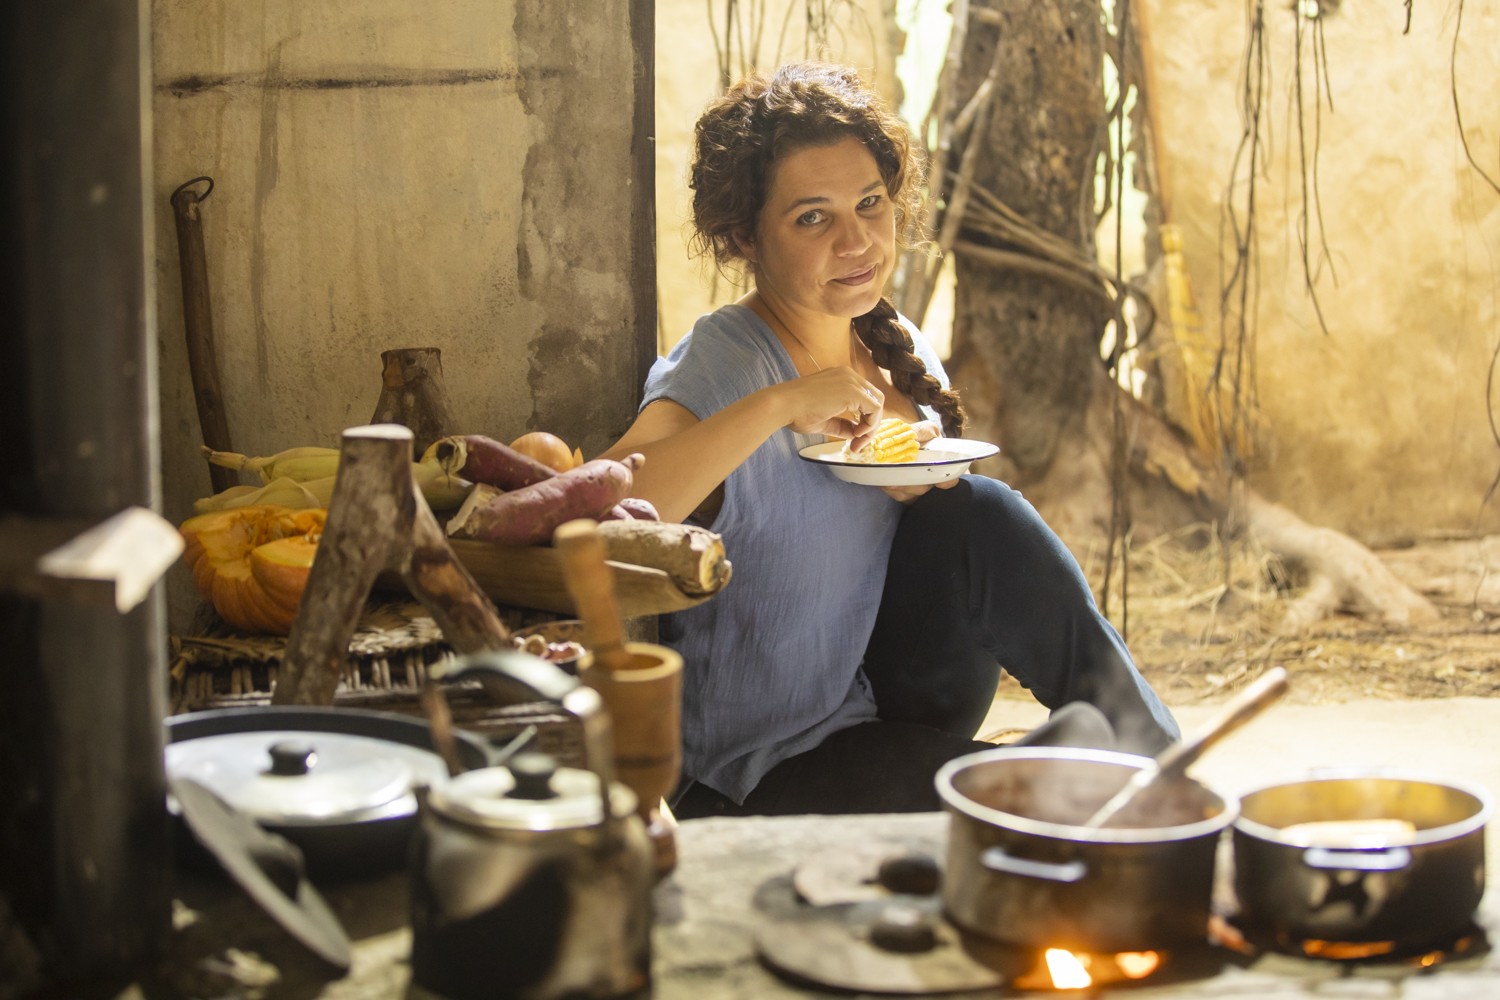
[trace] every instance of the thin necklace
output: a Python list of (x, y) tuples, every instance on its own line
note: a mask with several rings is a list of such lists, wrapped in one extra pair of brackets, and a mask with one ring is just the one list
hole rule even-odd
[[(810, 350), (797, 334), (785, 323), (764, 296), (760, 296), (759, 300), (781, 328), (790, 336), (804, 352), (814, 366), (817, 373), (824, 370)], [(851, 333), (853, 330), (853, 322), (851, 319), (850, 325)]]

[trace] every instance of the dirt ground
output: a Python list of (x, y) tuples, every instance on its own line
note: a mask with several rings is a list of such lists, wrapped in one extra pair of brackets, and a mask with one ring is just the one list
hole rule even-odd
[[(1441, 618), (1424, 625), (1393, 625), (1341, 611), (1301, 630), (1285, 630), (1281, 624), (1300, 583), (1269, 557), (1240, 543), (1222, 544), (1205, 529), (1195, 527), (1130, 550), (1127, 570), (1114, 566), (1106, 611), (1125, 635), (1143, 673), (1170, 705), (1216, 702), (1272, 666), (1281, 665), (1289, 672), (1288, 702), (1316, 704), (1363, 698), (1389, 699), (1500, 696), (1500, 536), (1432, 540), (1376, 553), (1395, 576), (1433, 603)], [(1097, 592), (1104, 575), (1103, 555), (1085, 555), (1081, 561)], [(1009, 680), (1001, 696), (1030, 697)]]

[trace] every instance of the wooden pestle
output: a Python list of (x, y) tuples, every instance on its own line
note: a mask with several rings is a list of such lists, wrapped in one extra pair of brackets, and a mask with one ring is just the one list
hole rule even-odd
[(554, 544), (560, 554), (564, 580), (583, 625), (586, 652), (580, 672), (581, 680), (598, 690), (611, 716), (616, 774), (637, 796), (638, 810), (653, 845), (659, 878), (676, 867), (675, 821), (664, 800), (679, 780), (681, 760), (680, 710), (682, 658), (670, 648), (646, 643), (627, 643), (602, 540), (595, 521), (584, 519), (567, 522), (554, 531)]
[(590, 519), (577, 519), (559, 526), (554, 533), (554, 545), (560, 554), (565, 584), (583, 623), (586, 647), (592, 652), (594, 664), (611, 671), (631, 668), (634, 659), (624, 646), (624, 630), (603, 543), (596, 522)]

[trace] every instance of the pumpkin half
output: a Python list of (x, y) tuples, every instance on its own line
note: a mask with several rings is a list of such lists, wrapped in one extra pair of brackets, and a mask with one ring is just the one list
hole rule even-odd
[(260, 504), (202, 514), (187, 520), (179, 527), (185, 541), (184, 557), (198, 588), (227, 622), (244, 631), (288, 635), (309, 576), (326, 517), (326, 510), (319, 508), (295, 509), (279, 505)]

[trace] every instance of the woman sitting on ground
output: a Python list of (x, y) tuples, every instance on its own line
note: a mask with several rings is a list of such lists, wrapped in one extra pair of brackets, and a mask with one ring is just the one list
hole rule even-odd
[(684, 781), (674, 803), (678, 816), (915, 811), (939, 809), (932, 776), (945, 761), (992, 746), (973, 739), (992, 703), (1002, 667), (1054, 712), (1027, 741), (1110, 747), (1151, 755), (1180, 736), (1175, 720), (1140, 675), (1118, 634), (1100, 613), (1076, 561), (1020, 494), (994, 479), (971, 474), (933, 486), (875, 488), (846, 483), (797, 452), (828, 437), (861, 447), (887, 416), (913, 422), (920, 440), (962, 435), (965, 413), (931, 345), (882, 295), (897, 260), (898, 236), (912, 233), (919, 166), (908, 131), (850, 68), (799, 63), (741, 82), (709, 106), (697, 123), (691, 176), (695, 243), (721, 266), (741, 264), (753, 279), (753, 291), (704, 317), (649, 373), (638, 418), (607, 455), (644, 454), (634, 489), (668, 519), (702, 524), (721, 534), (735, 569), (732, 583), (710, 601), (663, 618), (661, 639), (684, 655)]

